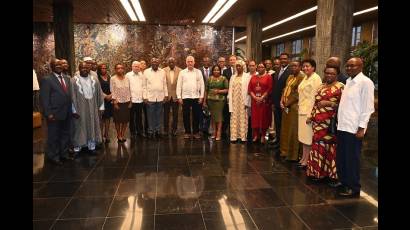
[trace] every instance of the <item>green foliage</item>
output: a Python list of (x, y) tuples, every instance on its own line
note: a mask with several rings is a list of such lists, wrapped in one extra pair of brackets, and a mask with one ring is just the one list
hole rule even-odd
[(363, 69), (363, 73), (367, 76), (376, 84), (378, 83), (378, 44), (370, 44), (369, 42), (365, 41), (358, 44), (355, 50), (352, 51), (352, 56), (359, 57), (363, 59), (364, 64)]

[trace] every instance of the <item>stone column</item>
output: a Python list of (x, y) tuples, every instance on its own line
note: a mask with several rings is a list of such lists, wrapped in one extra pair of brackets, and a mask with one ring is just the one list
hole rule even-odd
[[(313, 58), (316, 60), (317, 64), (316, 72), (321, 76), (323, 76), (323, 72), (326, 60), (331, 56), (336, 56), (340, 58), (343, 64), (344, 64), (349, 55), (351, 44), (353, 17), (354, 0), (317, 0), (318, 8), (316, 18), (316, 26), (315, 44)], [(342, 65), (340, 70), (344, 70)]]
[(255, 60), (256, 62), (257, 63), (261, 61), (262, 57), (262, 30), (261, 17), (262, 15), (260, 11), (256, 11), (249, 14), (248, 13), (246, 24), (246, 33), (247, 37), (246, 42), (246, 55), (248, 60)]
[(73, 75), (75, 68), (74, 62), (75, 58), (74, 49), (74, 37), (73, 14), (73, 10), (72, 1), (68, 0), (53, 0), (53, 18), (54, 30), (55, 48), (55, 52), (56, 58), (63, 58), (67, 60), (69, 64), (69, 71), (73, 77)]

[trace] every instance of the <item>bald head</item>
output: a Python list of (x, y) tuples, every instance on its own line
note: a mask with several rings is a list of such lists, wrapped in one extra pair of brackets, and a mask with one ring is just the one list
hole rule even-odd
[(346, 71), (346, 74), (350, 77), (354, 78), (355, 76), (361, 72), (362, 72), (363, 67), (363, 63), (362, 59), (357, 57), (353, 57), (348, 60), (345, 67)]
[(169, 58), (168, 59), (168, 66), (171, 68), (169, 69), (174, 69), (175, 65), (175, 58), (171, 57)]
[(54, 58), (50, 61), (50, 66), (52, 71), (58, 74), (60, 74), (62, 71), (63, 70), (61, 60)]

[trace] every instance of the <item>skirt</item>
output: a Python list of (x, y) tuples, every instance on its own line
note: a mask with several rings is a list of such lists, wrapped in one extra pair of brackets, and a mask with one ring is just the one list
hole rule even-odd
[(215, 122), (223, 122), (223, 109), (225, 105), (225, 101), (223, 100), (209, 100), (207, 101), (209, 108), (209, 112), (210, 110), (212, 120)]
[(119, 109), (120, 110), (112, 109), (114, 110), (113, 112), (114, 122), (117, 123), (128, 123), (130, 119), (130, 109), (128, 108), (129, 104), (129, 102), (124, 102), (126, 103), (118, 103)]
[(305, 114), (299, 114), (298, 117), (298, 140), (302, 143), (306, 145), (310, 145), (312, 144), (313, 132), (311, 124), (306, 124), (307, 115)]
[(102, 119), (110, 119), (113, 115), (113, 103), (112, 105), (111, 101), (105, 101), (104, 99), (104, 107), (105, 109), (102, 115)]

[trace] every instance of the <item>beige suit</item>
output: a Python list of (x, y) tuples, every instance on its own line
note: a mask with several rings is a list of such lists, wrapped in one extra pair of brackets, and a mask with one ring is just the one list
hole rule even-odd
[(178, 115), (179, 105), (177, 101), (176, 89), (177, 85), (178, 77), (181, 70), (182, 69), (176, 66), (174, 68), (174, 78), (171, 84), (171, 80), (170, 71), (170, 67), (163, 68), (166, 74), (167, 87), (168, 91), (168, 99), (173, 101), (169, 101), (165, 103), (164, 104), (164, 132), (168, 134), (169, 128), (169, 115), (172, 108), (172, 132), (175, 136), (176, 135), (178, 120)]
[(163, 69), (166, 73), (167, 86), (168, 90), (168, 95), (169, 99), (173, 98), (173, 102), (177, 100), (176, 89), (177, 82), (179, 73), (181, 70), (182, 69), (176, 66), (174, 68), (174, 78), (172, 83), (171, 84), (170, 67), (167, 67)]

